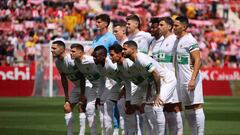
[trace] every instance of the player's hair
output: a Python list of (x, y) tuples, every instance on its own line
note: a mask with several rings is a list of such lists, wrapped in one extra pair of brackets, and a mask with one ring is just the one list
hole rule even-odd
[(111, 19), (110, 21), (110, 16), (106, 14), (100, 14), (96, 16), (95, 19), (96, 20), (100, 19), (105, 22), (107, 23), (107, 28), (109, 26)]
[(121, 45), (116, 43), (117, 44), (113, 44), (113, 45), (109, 47), (109, 51), (113, 50), (115, 53), (121, 53), (122, 51), (122, 46)]
[(94, 54), (98, 51), (102, 52), (106, 57), (107, 55), (107, 50), (103, 45), (99, 45), (101, 46), (98, 46), (94, 49), (93, 54)]
[(53, 41), (52, 44), (57, 44), (59, 46), (63, 47), (65, 50), (66, 47), (64, 42), (60, 40), (55, 40), (57, 41)]
[(173, 28), (174, 22), (172, 18), (170, 17), (163, 17), (161, 21), (163, 21), (167, 23), (167, 24), (171, 26), (171, 31)]
[(124, 42), (124, 45), (126, 45), (131, 48), (138, 49), (137, 43), (135, 41), (131, 40)]
[(126, 22), (124, 21), (120, 21), (115, 23), (114, 23), (113, 27), (117, 27), (118, 26), (122, 27), (126, 27)]
[(189, 26), (189, 22), (187, 17), (185, 16), (179, 16), (174, 20), (177, 20), (182, 24), (186, 25), (188, 27)]
[(159, 23), (162, 19), (162, 17), (152, 17), (150, 21), (152, 23)]
[(83, 45), (82, 45), (78, 43), (73, 43), (75, 44), (72, 44), (70, 48), (72, 49), (75, 48), (78, 50), (80, 50), (84, 52), (84, 48)]
[(139, 17), (137, 15), (133, 14), (126, 17), (127, 22), (129, 20), (131, 20), (136, 21), (138, 24), (138, 28), (140, 29), (141, 22)]

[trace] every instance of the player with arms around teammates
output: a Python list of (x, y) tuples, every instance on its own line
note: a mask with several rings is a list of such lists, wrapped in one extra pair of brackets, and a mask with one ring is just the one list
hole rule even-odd
[[(164, 104), (169, 103), (171, 103), (173, 99), (173, 93), (176, 86), (176, 78), (171, 77), (174, 76), (174, 72), (172, 72), (165, 66), (160, 64), (149, 56), (145, 54), (141, 53), (136, 50), (138, 50), (136, 42), (132, 41), (128, 41), (124, 43), (123, 48), (123, 56), (132, 60), (135, 63), (130, 67), (129, 71), (141, 75), (146, 81), (147, 79), (149, 84), (150, 82), (150, 89), (145, 89), (143, 92), (146, 97), (145, 105), (144, 109), (146, 121), (144, 122), (149, 122), (150, 127), (151, 128), (146, 130), (148, 135), (149, 133), (150, 135), (153, 129), (154, 134), (163, 135), (165, 134), (165, 117), (163, 112), (163, 108)], [(147, 86), (149, 86), (148, 83)]]
[[(55, 58), (55, 63), (58, 70), (61, 76), (61, 80), (65, 95), (65, 102), (64, 107), (65, 117), (67, 128), (67, 135), (73, 135), (73, 116), (72, 111), (74, 107), (74, 106), (78, 105), (79, 116), (80, 124), (80, 128), (79, 135), (84, 135), (85, 133), (85, 118), (86, 120), (85, 111), (86, 102), (85, 91), (85, 79), (82, 73), (78, 71), (75, 65), (73, 59), (72, 61), (70, 54), (65, 53), (65, 43), (63, 39), (56, 39), (52, 42), (51, 51), (52, 53)], [(68, 80), (72, 81), (75, 85), (69, 97), (68, 84)]]
[[(105, 78), (101, 77), (98, 70), (96, 65), (92, 56), (84, 54), (84, 49), (82, 45), (80, 44), (72, 44), (71, 47), (71, 56), (74, 60), (75, 63), (77, 67), (84, 75), (88, 82), (86, 82), (86, 93), (87, 99), (86, 114), (89, 126), (91, 129), (91, 134), (93, 135), (97, 135), (96, 115), (95, 110), (99, 108), (100, 110), (99, 112), (101, 125), (103, 129), (102, 128), (102, 132), (105, 132), (103, 126), (103, 102), (101, 99), (102, 94), (104, 89), (100, 87), (104, 87), (106, 86), (100, 84), (105, 84)], [(90, 81), (90, 86), (89, 84)]]
[(180, 16), (175, 19), (174, 24), (174, 32), (177, 36), (176, 47), (176, 70), (178, 82), (181, 93), (182, 101), (185, 108), (187, 114), (187, 118), (189, 125), (191, 133), (191, 135), (203, 135), (204, 133), (204, 129), (205, 117), (203, 109), (203, 103), (204, 103), (203, 99), (202, 78), (199, 70), (201, 65), (200, 53), (198, 44), (196, 40), (191, 34), (187, 32), (188, 24), (189, 26), (188, 18), (183, 16)]
[[(121, 96), (120, 94), (125, 93), (121, 91), (124, 85), (129, 92), (130, 90), (131, 85), (129, 81), (125, 80), (124, 78), (118, 71), (116, 63), (114, 64), (107, 56), (107, 49), (103, 46), (97, 46), (94, 50), (93, 54), (94, 60), (102, 76), (106, 76), (111, 83), (112, 85), (109, 87), (110, 91), (109, 95), (107, 96), (107, 100), (105, 106), (104, 123), (106, 127), (107, 135), (112, 135), (113, 133), (113, 128), (112, 130), (113, 122), (113, 107), (114, 107)], [(123, 129), (122, 135), (123, 134), (125, 133)], [(118, 109), (123, 109), (121, 108), (120, 108)]]

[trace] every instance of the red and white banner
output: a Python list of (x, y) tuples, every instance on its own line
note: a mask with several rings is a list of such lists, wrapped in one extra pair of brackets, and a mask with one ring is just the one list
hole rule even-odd
[(201, 69), (202, 77), (203, 75), (203, 80), (210, 81), (234, 81), (239, 80), (240, 82), (240, 68), (209, 68), (205, 69)]
[(35, 72), (35, 66), (33, 65), (29, 67), (14, 67), (4, 66), (0, 66), (0, 87), (1, 93), (0, 91), (0, 96), (32, 96), (34, 88)]
[[(33, 65), (29, 67), (18, 67), (0, 66), (0, 97), (3, 96), (33, 96), (34, 89), (35, 75), (35, 66)], [(218, 68), (208, 68), (206, 69), (201, 69), (202, 74), (203, 78), (203, 91), (204, 95), (209, 96), (231, 96), (233, 90), (231, 86), (230, 87), (231, 81), (240, 81), (240, 69)], [(56, 68), (57, 67), (53, 67), (53, 81), (54, 79), (58, 90), (57, 95), (59, 96), (63, 96), (64, 94), (62, 86), (60, 79), (60, 76)], [(49, 79), (49, 73), (47, 68), (43, 74), (44, 81)], [(69, 86), (72, 87), (71, 83), (69, 83)], [(36, 84), (39, 85), (44, 85), (42, 84)]]

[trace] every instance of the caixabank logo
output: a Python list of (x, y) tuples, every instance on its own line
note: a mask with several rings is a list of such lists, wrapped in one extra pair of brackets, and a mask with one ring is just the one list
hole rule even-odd
[(30, 70), (30, 67), (8, 67), (4, 68), (0, 68), (0, 80), (34, 80), (34, 74), (33, 70)]

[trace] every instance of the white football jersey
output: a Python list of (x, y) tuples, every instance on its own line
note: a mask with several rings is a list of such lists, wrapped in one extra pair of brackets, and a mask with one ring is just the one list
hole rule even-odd
[[(176, 54), (175, 51), (175, 43), (177, 38), (176, 35), (172, 34), (165, 38), (163, 36), (159, 39), (154, 41), (152, 45), (153, 47), (152, 55), (154, 59), (160, 63), (161, 64), (165, 66), (175, 74), (175, 67), (174, 63), (175, 59), (174, 59)], [(180, 93), (179, 89), (176, 89), (175, 87), (173, 95), (173, 101), (171, 102), (177, 103), (175, 102), (180, 102), (181, 98), (180, 97)], [(171, 77), (173, 77), (173, 78), (177, 78), (176, 77), (175, 75)]]
[[(91, 82), (92, 86), (94, 89), (94, 91), (88, 92), (93, 97), (97, 96), (98, 98), (101, 97), (103, 90), (105, 86), (105, 78), (101, 76), (94, 61), (92, 56), (87, 55), (83, 55), (83, 59), (81, 60), (75, 60), (75, 63), (79, 70), (84, 74), (85, 78)], [(87, 83), (86, 85), (88, 85)]]
[(152, 43), (156, 45), (153, 45), (153, 49), (152, 54), (153, 58), (160, 63), (164, 64), (167, 68), (175, 72), (174, 66), (173, 63), (173, 55), (175, 54), (174, 51), (174, 46), (176, 39), (176, 35), (172, 34), (173, 35), (170, 35), (162, 40), (161, 38), (157, 40), (156, 40)]
[(117, 64), (113, 63), (112, 62), (107, 56), (104, 67), (101, 65), (97, 65), (98, 70), (101, 76), (105, 76), (109, 78), (110, 79), (112, 79), (117, 82), (122, 82), (122, 80), (120, 76), (118, 74)]
[(75, 63), (79, 70), (85, 75), (86, 79), (88, 79), (92, 84), (97, 83), (98, 83), (99, 78), (100, 80), (100, 75), (96, 65), (94, 62), (93, 57), (88, 55), (83, 55), (83, 59), (81, 60), (75, 60)]
[(151, 72), (155, 69), (156, 69), (160, 76), (162, 81), (166, 83), (171, 82), (173, 80), (171, 76), (174, 75), (167, 67), (161, 64), (160, 64), (155, 60), (149, 56), (145, 54), (141, 53), (137, 53), (137, 58), (132, 66), (130, 67), (129, 72), (133, 72), (135, 74), (141, 75), (146, 79), (151, 79), (148, 81), (151, 81), (152, 77)]
[(119, 74), (120, 74), (124, 77), (124, 81), (127, 85), (126, 90), (126, 101), (130, 101), (132, 93), (133, 93), (132, 90), (134, 89), (131, 87), (135, 87), (136, 85), (132, 83), (130, 83), (132, 76), (133, 75), (129, 74), (128, 69), (131, 65), (132, 67), (133, 62), (129, 59), (124, 59), (123, 63), (122, 65), (118, 64), (117, 65), (118, 70)]
[(153, 39), (153, 38), (150, 33), (142, 31), (139, 31), (137, 34), (128, 36), (128, 40), (132, 40), (136, 42), (138, 46), (138, 51), (143, 53), (147, 54), (149, 50), (149, 47)]
[(66, 54), (63, 60), (57, 59), (55, 61), (56, 66), (60, 74), (64, 74), (67, 78), (68, 79), (73, 82), (76, 86), (79, 86), (80, 84), (79, 80), (80, 80), (79, 76), (76, 75), (76, 71), (78, 70), (75, 64), (73, 58), (72, 60), (70, 54)]
[(128, 42), (128, 38), (123, 39), (125, 40), (119, 41), (118, 42), (122, 47), (123, 45), (127, 40)]
[[(190, 54), (192, 52), (198, 50), (199, 52), (199, 47), (197, 42), (195, 38), (189, 33), (187, 34), (181, 38), (177, 40), (176, 45), (177, 43), (177, 48), (176, 52), (177, 54), (176, 58), (177, 64), (177, 72), (181, 83), (188, 84), (188, 83), (191, 78), (193, 69), (192, 62), (191, 62), (192, 60)], [(195, 79), (199, 78), (200, 73), (199, 73), (197, 78)]]

